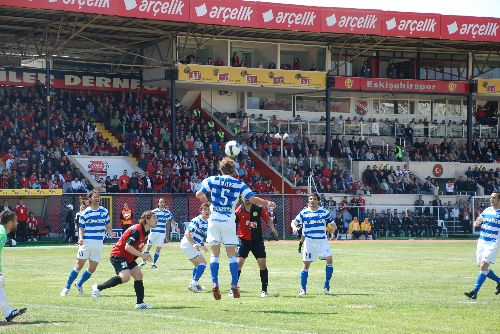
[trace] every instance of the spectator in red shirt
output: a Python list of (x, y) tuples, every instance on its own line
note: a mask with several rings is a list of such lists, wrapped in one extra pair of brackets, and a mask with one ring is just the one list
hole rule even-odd
[(118, 182), (119, 191), (122, 193), (128, 193), (129, 191), (130, 182), (130, 178), (128, 175), (128, 171), (124, 169), (123, 174), (119, 179)]
[(28, 237), (27, 233), (28, 233), (27, 227), (28, 215), (28, 210), (22, 199), (21, 198), (18, 200), (18, 204), (15, 208), (15, 212), (17, 217), (18, 222), (18, 226), (16, 232), (16, 237), (17, 241), (27, 241)]
[(165, 186), (166, 182), (165, 178), (164, 177), (159, 170), (154, 177), (153, 180), (153, 191), (156, 193), (161, 193), (164, 186)]
[(20, 184), (22, 189), (28, 189), (30, 188), (30, 184), (29, 179), (26, 175), (26, 171), (22, 171), (22, 174), (20, 178)]
[(38, 236), (38, 221), (35, 217), (33, 212), (29, 212), (28, 225), (28, 240), (31, 241), (35, 241), (36, 243)]
[(181, 184), (181, 192), (184, 193), (191, 193), (191, 186), (188, 179), (184, 179), (184, 180)]

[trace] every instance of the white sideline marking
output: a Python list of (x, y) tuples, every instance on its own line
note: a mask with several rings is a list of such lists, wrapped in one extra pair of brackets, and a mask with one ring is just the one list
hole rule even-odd
[(252, 325), (248, 325), (226, 322), (196, 318), (170, 314), (164, 314), (144, 312), (143, 310), (131, 311), (124, 310), (88, 308), (84, 308), (72, 306), (66, 306), (43, 304), (27, 304), (26, 307), (52, 308), (59, 309), (69, 309), (78, 311), (93, 312), (103, 312), (118, 313), (136, 316), (140, 314), (142, 318), (147, 316), (159, 318), (182, 320), (222, 326), (232, 328), (238, 327), (243, 329), (267, 331), (267, 332), (276, 333), (301, 334), (313, 334), (316, 332), (311, 332), (295, 331), (276, 328), (263, 327)]

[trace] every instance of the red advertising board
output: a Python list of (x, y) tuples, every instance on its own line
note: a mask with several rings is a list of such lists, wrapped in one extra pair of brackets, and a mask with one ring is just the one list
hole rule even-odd
[(457, 94), (467, 94), (467, 82), (461, 81), (446, 81), (424, 80), (395, 79), (377, 78), (343, 77), (337, 76), (335, 79), (334, 89), (338, 90), (383, 92), (418, 93), (425, 93), (448, 94), (452, 95)]
[(260, 28), (267, 29), (290, 30), (318, 32), (322, 31), (320, 22), (321, 18), (321, 11), (319, 7), (294, 6), (290, 5), (265, 3), (257, 3), (257, 7), (258, 13), (257, 18), (259, 22)]
[(332, 8), (303, 6), (236, 0), (232, 1), (222, 0), (0, 0), (0, 6), (6, 6), (64, 11), (149, 19), (247, 27), (265, 29), (354, 34), (369, 34), (387, 36), (418, 38), (427, 38), (493, 42), (500, 42), (500, 19), (415, 13), (391, 12), (363, 9)]
[(449, 16), (441, 15), (441, 36), (443, 39), (460, 40), (470, 40), (483, 41), (500, 42), (500, 19), (498, 18), (453, 16)]
[(385, 36), (407, 37), (424, 38), (440, 38), (440, 15), (436, 14), (406, 13), (396, 12), (382, 12), (382, 24), (381, 34)]
[[(72, 72), (52, 71), (51, 80), (51, 84), (53, 88), (77, 89), (86, 90), (110, 91), (123, 92), (141, 89), (141, 80), (137, 77), (129, 77), (122, 75), (113, 74)], [(0, 85), (9, 86), (33, 86), (38, 83), (44, 85), (46, 81), (45, 71), (41, 70), (19, 69), (2, 69), (0, 72)], [(144, 86), (142, 90), (146, 93), (162, 93), (161, 89), (157, 87)]]
[(2, 0), (0, 4), (7, 6), (22, 7), (40, 9), (48, 9), (66, 11), (98, 14), (150, 19), (189, 22), (189, 8), (190, 0), (93, 0)]
[(365, 34), (380, 35), (381, 31), (381, 11), (371, 10), (348, 9), (344, 8), (323, 8), (321, 11), (321, 31), (324, 32), (343, 33), (352, 34)]
[(190, 13), (190, 22), (201, 23), (236, 26), (259, 28), (257, 16), (257, 7), (256, 3), (247, 1), (206, 0), (191, 0)]

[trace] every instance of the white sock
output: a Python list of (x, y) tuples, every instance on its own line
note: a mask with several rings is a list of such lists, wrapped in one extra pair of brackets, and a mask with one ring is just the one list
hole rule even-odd
[(7, 299), (3, 288), (0, 288), (0, 308), (1, 308), (3, 312), (5, 317), (6, 317), (11, 314), (11, 312), (14, 310), (10, 308), (7, 302)]

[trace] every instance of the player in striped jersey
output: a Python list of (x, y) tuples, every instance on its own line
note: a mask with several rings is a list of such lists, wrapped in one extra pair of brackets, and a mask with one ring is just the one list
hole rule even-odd
[(80, 295), (84, 295), (82, 286), (91, 276), (95, 271), (101, 258), (104, 237), (106, 231), (111, 238), (115, 237), (110, 220), (108, 210), (100, 205), (100, 194), (99, 190), (95, 189), (88, 194), (90, 205), (81, 213), (78, 225), (78, 234), (79, 238), (78, 242), (77, 263), (70, 273), (66, 284), (61, 292), (61, 296), (64, 297), (68, 294), (72, 284), (85, 264), (88, 258), (89, 264), (88, 269), (82, 275), (79, 281), (75, 285)]
[[(151, 230), (148, 237), (146, 250), (143, 252), (148, 255), (153, 245), (157, 248), (153, 257), (152, 268), (157, 270), (157, 262), (160, 255), (161, 248), (164, 242), (166, 236), (167, 226), (171, 221), (173, 217), (172, 213), (166, 208), (165, 204), (165, 200), (161, 198), (158, 203), (158, 207), (151, 211), (157, 216), (157, 223), (156, 227)], [(142, 268), (147, 262), (143, 260), (140, 265)]]
[(180, 246), (189, 260), (194, 264), (192, 280), (188, 287), (192, 291), (196, 293), (200, 292), (204, 289), (199, 284), (199, 280), (203, 274), (206, 267), (206, 260), (200, 250), (206, 252), (209, 250), (203, 245), (206, 238), (208, 224), (208, 220), (210, 213), (210, 208), (208, 203), (203, 203), (200, 207), (200, 215), (192, 219), (184, 234), (183, 238), (181, 241)]
[(240, 293), (238, 287), (238, 265), (236, 255), (236, 248), (238, 241), (235, 224), (235, 208), (240, 196), (259, 206), (266, 206), (272, 208), (276, 207), (275, 203), (256, 197), (245, 183), (233, 177), (236, 171), (235, 162), (228, 157), (224, 157), (219, 164), (219, 169), (222, 175), (220, 176), (211, 176), (203, 180), (201, 188), (195, 195), (205, 204), (210, 196), (211, 201), (207, 232), (207, 243), (211, 246), (212, 254), (210, 261), (210, 269), (212, 276), (213, 285), (212, 292), (215, 299), (219, 300), (221, 297), (218, 280), (220, 244), (224, 244), (229, 261), (229, 265), (232, 279), (231, 282), (231, 288), (234, 298), (240, 298)]
[(490, 278), (497, 283), (495, 295), (500, 295), (500, 279), (488, 266), (495, 263), (500, 243), (500, 239), (499, 235), (500, 231), (500, 191), (494, 191), (490, 197), (491, 206), (485, 209), (478, 217), (474, 223), (474, 226), (481, 227), (479, 240), (478, 238), (476, 255), (479, 268), (479, 272), (473, 290), (464, 294), (469, 298), (476, 299), (478, 293), (486, 278)]
[(326, 259), (326, 279), (324, 285), (324, 294), (329, 294), (330, 286), (330, 281), (333, 273), (332, 254), (326, 235), (326, 227), (332, 223), (332, 219), (328, 210), (319, 206), (320, 196), (315, 193), (308, 196), (308, 207), (302, 210), (291, 223), (293, 231), (297, 232), (302, 226), (302, 232), (305, 239), (304, 243), (303, 258), (303, 268), (301, 274), (301, 286), (300, 295), (305, 295), (307, 290), (308, 270), (311, 264), (317, 257)]

